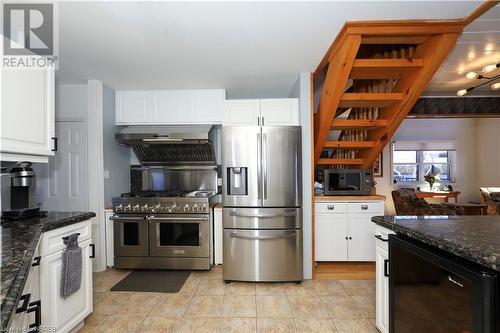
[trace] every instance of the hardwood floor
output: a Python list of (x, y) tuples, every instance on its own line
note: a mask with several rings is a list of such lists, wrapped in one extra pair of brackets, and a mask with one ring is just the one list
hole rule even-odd
[(315, 271), (314, 280), (336, 279), (375, 279), (375, 262), (325, 262), (323, 263), (319, 263)]

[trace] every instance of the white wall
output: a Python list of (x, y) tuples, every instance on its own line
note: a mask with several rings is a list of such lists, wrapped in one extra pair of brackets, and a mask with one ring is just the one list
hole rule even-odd
[[(477, 180), (476, 153), (481, 150), (477, 144), (476, 131), (476, 119), (406, 119), (402, 124), (392, 139), (394, 141), (457, 141), (456, 179), (456, 183), (452, 184), (455, 190), (460, 190), (459, 201), (464, 202), (474, 201), (475, 202), (479, 201), (479, 188)], [(394, 214), (394, 206), (392, 201), (391, 192), (393, 189), (391, 182), (391, 153), (389, 145), (384, 150), (383, 156), (384, 168), (384, 178), (376, 178), (377, 184), (377, 193), (387, 196), (386, 205), (386, 212), (389, 214)]]
[(491, 119), (485, 118), (476, 120), (477, 128), (476, 126), (477, 158), (477, 181), (478, 187), (500, 187), (500, 173), (499, 169), (500, 165), (500, 118), (495, 118)]
[(300, 117), (300, 121), (302, 128), (302, 171), (303, 213), (303, 269), (304, 279), (312, 279), (312, 190), (312, 179), (311, 148), (312, 143), (311, 120), (311, 100), (310, 77), (310, 73), (301, 73), (293, 89), (290, 97), (299, 98)]
[(87, 117), (87, 84), (61, 84), (56, 86), (56, 105), (55, 109), (56, 121), (60, 119), (76, 119), (85, 120)]

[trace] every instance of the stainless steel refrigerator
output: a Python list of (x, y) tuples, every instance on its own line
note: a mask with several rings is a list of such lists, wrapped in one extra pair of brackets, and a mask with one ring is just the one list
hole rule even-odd
[(225, 281), (301, 281), (303, 277), (302, 192), (301, 139), (301, 126), (230, 126), (222, 128), (223, 215), (223, 277)]

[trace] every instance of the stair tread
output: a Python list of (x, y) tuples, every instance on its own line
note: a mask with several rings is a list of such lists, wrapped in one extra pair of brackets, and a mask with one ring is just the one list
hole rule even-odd
[(403, 93), (344, 93), (341, 98), (339, 105), (339, 108), (362, 107), (370, 108), (371, 107), (381, 107), (379, 108), (387, 107), (403, 99)]
[(363, 161), (362, 159), (356, 159), (336, 158), (321, 158), (318, 160), (318, 164), (329, 165), (360, 165), (364, 162)]
[(358, 149), (361, 148), (371, 148), (375, 146), (375, 142), (373, 141), (327, 141), (324, 146), (324, 148), (328, 148), (345, 149), (354, 148)]
[(333, 119), (330, 130), (358, 129), (367, 129), (365, 130), (375, 129), (388, 126), (388, 120), (380, 119), (365, 120), (355, 119)]
[(403, 77), (408, 73), (410, 73), (423, 67), (423, 59), (419, 58), (417, 59), (356, 59), (353, 64), (350, 75), (350, 79), (399, 79)]

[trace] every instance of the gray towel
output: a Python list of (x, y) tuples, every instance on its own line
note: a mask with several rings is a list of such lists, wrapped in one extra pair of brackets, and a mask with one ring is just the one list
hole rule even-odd
[(61, 296), (65, 298), (71, 295), (80, 289), (81, 285), (82, 269), (82, 249), (78, 245), (78, 234), (74, 233), (63, 240), (66, 247), (62, 254), (62, 263), (61, 286)]

